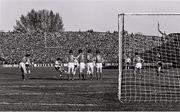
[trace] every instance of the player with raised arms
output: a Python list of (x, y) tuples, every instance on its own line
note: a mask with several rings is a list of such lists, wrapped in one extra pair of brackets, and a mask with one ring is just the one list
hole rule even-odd
[(85, 63), (85, 57), (84, 52), (80, 49), (78, 50), (79, 58), (79, 67), (80, 71), (79, 76), (79, 78), (80, 80), (82, 75), (82, 79), (85, 80), (86, 79), (85, 66), (86, 68)]
[(94, 67), (94, 62), (93, 64), (94, 58), (94, 57), (92, 53), (91, 49), (88, 49), (87, 54), (87, 74), (90, 75), (91, 79), (93, 79)]
[(102, 77), (102, 67), (103, 59), (101, 55), (99, 50), (96, 50), (95, 63), (96, 61), (96, 74), (97, 80), (100, 80)]
[(143, 77), (141, 73), (142, 65), (142, 64), (144, 61), (138, 54), (136, 51), (135, 56), (133, 60), (133, 62), (135, 66), (134, 71), (134, 75), (138, 74), (136, 73), (141, 74), (141, 80), (142, 78)]

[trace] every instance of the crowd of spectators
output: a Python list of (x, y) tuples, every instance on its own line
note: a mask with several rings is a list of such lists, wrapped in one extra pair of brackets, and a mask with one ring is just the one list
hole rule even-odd
[[(91, 31), (82, 32), (80, 31), (74, 32), (70, 31), (50, 33), (48, 33), (37, 31), (27, 33), (11, 32), (0, 32), (0, 48), (6, 58), (7, 62), (5, 63), (19, 63), (23, 56), (28, 52), (31, 54), (31, 58), (32, 62), (37, 63), (48, 63), (53, 62), (56, 58), (60, 57), (61, 58), (65, 61), (69, 51), (71, 48), (74, 52), (74, 55), (77, 56), (77, 52), (80, 48), (81, 49), (85, 51), (88, 49), (93, 49), (91, 50), (95, 53), (96, 49), (100, 50), (102, 55), (106, 61), (107, 62), (114, 63), (118, 63), (119, 43), (118, 38), (119, 40), (118, 33), (118, 32), (97, 32)], [(156, 36), (150, 36), (139, 34), (131, 34), (125, 33), (122, 40), (123, 54), (124, 58), (128, 57), (132, 57), (136, 53), (134, 52), (143, 53), (150, 50), (162, 45), (162, 42), (160, 37)]]
[(74, 52), (74, 55), (77, 55), (77, 50), (81, 49), (85, 51), (88, 49), (93, 49), (91, 50), (95, 53), (97, 49), (101, 51), (101, 53), (106, 61), (109, 62), (118, 62), (118, 33), (102, 32), (92, 32), (94, 31), (88, 32), (90, 31), (84, 32), (64, 32), (50, 33), (40, 32), (36, 31), (36, 32), (27, 33), (11, 32), (1, 32), (0, 35), (0, 46), (4, 55), (5, 56), (7, 61), (6, 63), (19, 63), (19, 62), (28, 51), (31, 55), (31, 60), (35, 63), (47, 63), (52, 62), (58, 57), (62, 58), (65, 62), (69, 51), (71, 48)]

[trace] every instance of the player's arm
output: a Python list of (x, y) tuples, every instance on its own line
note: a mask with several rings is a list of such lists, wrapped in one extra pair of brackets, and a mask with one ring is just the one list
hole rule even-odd
[(135, 64), (135, 58), (133, 58), (133, 64)]
[(160, 26), (158, 21), (158, 29), (159, 33), (160, 33), (165, 36), (166, 36), (166, 35), (165, 31), (164, 33), (160, 30)]
[(79, 54), (76, 58), (75, 56), (72, 58), (77, 59), (79, 58), (81, 54)]
[(144, 63), (144, 59), (141, 58), (141, 62)]
[(69, 58), (67, 56), (66, 58), (66, 62), (68, 63), (69, 62)]
[(102, 56), (102, 63), (105, 63), (105, 60)]

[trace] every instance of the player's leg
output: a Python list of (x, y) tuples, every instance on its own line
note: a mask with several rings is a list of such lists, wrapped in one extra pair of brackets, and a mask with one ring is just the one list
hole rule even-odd
[(74, 67), (73, 75), (77, 74), (76, 73), (76, 67)]
[(137, 71), (137, 66), (135, 66), (134, 69), (134, 75), (136, 75)]
[(126, 69), (130, 69), (128, 67), (128, 62), (126, 62)]
[(85, 67), (85, 63), (81, 64), (83, 65), (82, 69), (83, 67), (83, 72), (82, 72), (84, 76), (84, 80), (86, 80), (87, 76), (87, 75), (85, 71), (86, 70)]
[(22, 79), (25, 80), (26, 80), (26, 78), (27, 70), (25, 66), (21, 68), (22, 75)]
[(62, 73), (60, 69), (60, 67), (55, 67), (55, 70), (59, 72), (60, 73), (59, 76), (62, 77)]
[(102, 77), (102, 66), (100, 66), (99, 71), (99, 75), (100, 75), (99, 79), (103, 78)]
[(69, 62), (68, 65), (68, 70), (67, 77), (68, 75), (68, 80), (70, 80), (71, 69), (70, 64)]
[(82, 80), (84, 78), (82, 74), (83, 70), (82, 69), (82, 63), (80, 63), (80, 67), (79, 71), (80, 70), (79, 74), (79, 78), (80, 80), (82, 76)]
[(85, 79), (84, 70), (84, 63), (80, 63), (80, 76), (82, 76), (83, 81)]
[(72, 66), (71, 71), (72, 80), (74, 80), (74, 66), (73, 68)]
[(91, 64), (87, 63), (87, 75), (90, 75), (90, 65)]
[(94, 67), (92, 62), (90, 68), (91, 70), (91, 74), (90, 72), (91, 78), (92, 79), (93, 79)]
[(23, 68), (21, 66), (21, 74), (23, 81), (25, 77), (25, 76)]
[(138, 72), (140, 76), (141, 80), (143, 78), (143, 74), (141, 73), (141, 69), (143, 68), (139, 67), (138, 70), (140, 72)]
[(96, 68), (96, 77), (98, 81), (99, 78), (99, 67), (97, 63)]

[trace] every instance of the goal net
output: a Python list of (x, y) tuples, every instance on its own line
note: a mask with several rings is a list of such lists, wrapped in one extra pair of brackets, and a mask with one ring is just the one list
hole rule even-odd
[(180, 101), (180, 31), (180, 14), (147, 14), (143, 13), (137, 14), (127, 14), (123, 13), (118, 15), (119, 44), (119, 99), (124, 102), (141, 101)]

